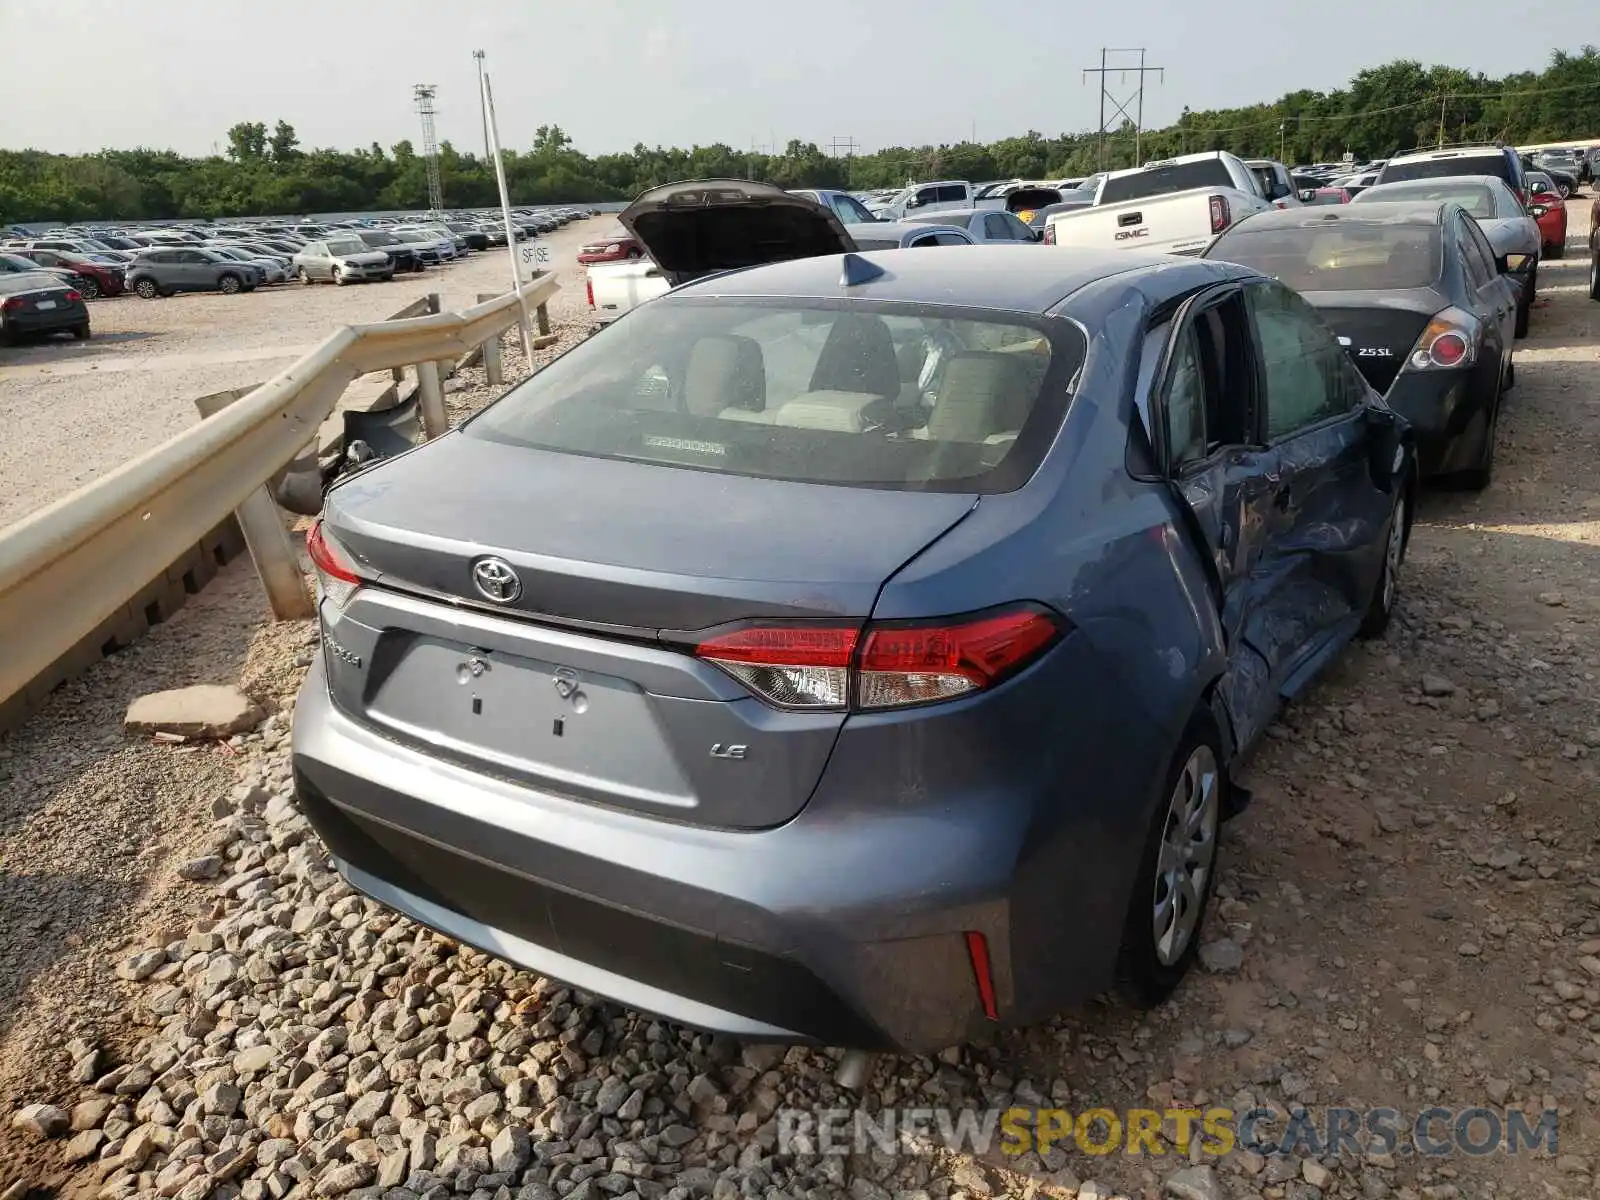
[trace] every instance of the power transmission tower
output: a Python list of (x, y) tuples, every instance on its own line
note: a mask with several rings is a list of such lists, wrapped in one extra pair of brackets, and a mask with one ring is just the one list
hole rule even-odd
[(438, 159), (438, 148), (434, 119), (435, 115), (434, 100), (437, 90), (436, 85), (420, 84), (414, 86), (414, 97), (421, 120), (424, 152), (428, 187), (430, 212), (443, 213), (442, 189)]
[(836, 158), (841, 157), (852, 158), (857, 149), (857, 141), (853, 137), (845, 138), (833, 137), (830, 144), (831, 155)]
[[(1105, 137), (1107, 130), (1106, 106), (1108, 99), (1116, 111), (1111, 120), (1123, 119), (1135, 125), (1134, 163), (1141, 162), (1142, 134), (1142, 114), (1146, 74), (1157, 74), (1164, 82), (1164, 68), (1145, 65), (1146, 48), (1103, 48), (1100, 66), (1083, 69), (1084, 81), (1091, 75), (1099, 76), (1100, 96), (1100, 118), (1097, 139), (1097, 167), (1105, 168)], [(1129, 74), (1136, 76), (1138, 82), (1135, 91), (1122, 98), (1110, 91), (1109, 77), (1113, 74), (1119, 75), (1119, 83), (1125, 83)], [(1128, 56), (1138, 54), (1138, 65), (1128, 61), (1118, 64), (1110, 62), (1111, 55)]]

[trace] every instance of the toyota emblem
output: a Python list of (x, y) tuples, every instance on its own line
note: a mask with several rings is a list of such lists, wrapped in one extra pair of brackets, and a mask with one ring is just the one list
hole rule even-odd
[(502, 558), (491, 556), (480, 559), (473, 564), (472, 573), (473, 583), (480, 594), (491, 601), (504, 604), (513, 602), (521, 595), (521, 581), (514, 569)]

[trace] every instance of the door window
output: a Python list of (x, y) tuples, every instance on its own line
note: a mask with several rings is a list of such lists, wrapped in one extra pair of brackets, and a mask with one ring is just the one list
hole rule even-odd
[(1250, 306), (1260, 352), (1266, 390), (1267, 438), (1272, 442), (1346, 412), (1356, 403), (1358, 395), (1346, 374), (1347, 357), (1307, 303), (1278, 283), (1267, 283), (1250, 288)]
[(959, 184), (949, 184), (937, 187), (937, 197), (940, 202), (947, 203), (965, 203), (968, 198), (968, 191), (965, 185)]
[(994, 213), (984, 216), (984, 232), (986, 240), (1013, 240), (1013, 235), (1004, 218), (1004, 214)]
[(1177, 333), (1166, 389), (1163, 395), (1169, 466), (1174, 471), (1209, 457), (1222, 446), (1247, 442), (1253, 425), (1254, 385), (1242, 298), (1236, 292), (1195, 312)]
[(939, 231), (934, 236), (934, 244), (941, 246), (959, 246), (972, 244), (969, 238), (953, 231)]
[(1468, 259), (1474, 287), (1480, 289), (1498, 278), (1499, 271), (1492, 248), (1476, 222), (1470, 219), (1461, 219), (1459, 227), (1462, 241), (1462, 247)]
[(834, 208), (841, 221), (847, 224), (860, 223), (869, 223), (875, 220), (869, 211), (858, 201), (853, 197), (843, 194), (836, 194), (833, 198)]

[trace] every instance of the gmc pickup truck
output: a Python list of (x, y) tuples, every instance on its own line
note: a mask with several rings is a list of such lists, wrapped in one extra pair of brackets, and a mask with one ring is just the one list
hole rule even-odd
[(1198, 255), (1216, 237), (1240, 219), (1274, 206), (1263, 194), (1256, 177), (1243, 160), (1228, 152), (1206, 152), (1148, 163), (1143, 167), (1109, 173), (1100, 183), (1091, 207), (1057, 213), (1050, 217), (1044, 241), (1058, 245), (1084, 247), (1136, 247), (1176, 254)]

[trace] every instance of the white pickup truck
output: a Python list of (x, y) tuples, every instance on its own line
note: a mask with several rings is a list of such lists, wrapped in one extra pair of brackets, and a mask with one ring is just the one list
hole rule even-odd
[(670, 282), (657, 265), (647, 257), (624, 262), (593, 264), (587, 269), (587, 298), (597, 325), (608, 324), (639, 304), (669, 290)]
[(1197, 255), (1216, 237), (1240, 219), (1274, 206), (1263, 194), (1256, 176), (1243, 160), (1228, 152), (1206, 152), (1148, 163), (1143, 167), (1109, 173), (1100, 183), (1092, 206), (1051, 215), (1044, 240), (1057, 245), (1100, 248), (1135, 247), (1177, 254)]

